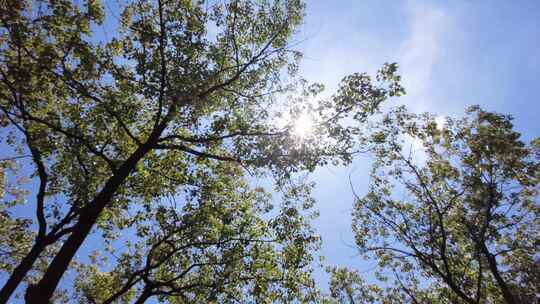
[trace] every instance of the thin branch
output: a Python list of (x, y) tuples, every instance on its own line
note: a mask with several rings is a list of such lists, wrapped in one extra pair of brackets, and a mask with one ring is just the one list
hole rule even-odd
[(30, 158), (33, 156), (31, 155), (23, 155), (19, 156), (9, 157), (4, 158), (0, 158), (0, 162), (4, 161), (8, 161), (13, 160), (25, 158)]
[(213, 159), (223, 161), (235, 162), (239, 163), (243, 162), (240, 159), (228, 156), (221, 155), (217, 155), (208, 153), (195, 150), (183, 145), (177, 144), (157, 144), (153, 147), (158, 150), (176, 150), (183, 151), (196, 156), (201, 157)]
[(261, 136), (276, 136), (285, 134), (288, 131), (283, 131), (279, 132), (236, 132), (221, 136), (194, 137), (188, 137), (174, 134), (166, 136), (160, 139), (160, 142), (176, 139), (186, 142), (195, 143), (204, 143), (216, 141), (221, 141), (230, 138), (242, 136), (250, 137)]

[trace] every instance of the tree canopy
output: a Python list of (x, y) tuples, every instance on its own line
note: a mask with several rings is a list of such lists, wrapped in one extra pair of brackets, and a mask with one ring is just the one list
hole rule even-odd
[[(308, 83), (297, 74), (301, 54), (293, 48), (295, 35), (304, 15), (305, 4), (300, 0), (274, 1), (237, 0), (220, 2), (168, 0), (119, 2), (108, 12), (100, 1), (7, 1), (0, 7), (0, 118), (3, 150), (10, 152), (2, 162), (2, 179), (9, 172), (2, 202), (3, 268), (9, 276), (0, 293), (0, 301), (5, 304), (22, 282), (29, 283), (24, 296), (29, 304), (63, 300), (66, 293), (55, 292), (67, 269), (76, 268), (98, 284), (92, 287), (76, 281), (76, 291), (86, 301), (145, 299), (150, 296), (175, 297), (176, 301), (213, 298), (218, 290), (241, 302), (239, 291), (252, 290), (252, 296), (267, 294), (269, 299), (289, 301), (298, 294), (298, 285), (309, 282), (297, 273), (306, 269), (315, 238), (308, 231), (297, 207), (286, 202), (302, 198), (303, 191), (289, 191), (274, 219), (261, 218), (260, 206), (265, 201), (242, 182), (246, 173), (254, 177), (273, 176), (279, 189), (291, 187), (291, 177), (327, 163), (348, 163), (354, 153), (365, 122), (386, 98), (403, 94), (395, 64), (384, 65), (374, 80), (362, 72), (345, 77), (335, 95), (321, 98), (322, 85)], [(121, 233), (136, 235), (125, 252), (114, 252), (119, 258), (111, 271), (86, 266), (74, 257), (90, 234), (99, 234), (116, 247)], [(314, 116), (314, 133), (300, 138), (294, 131), (294, 119), (306, 114)], [(33, 219), (12, 213), (14, 205), (33, 209)], [(183, 203), (175, 206), (165, 204), (172, 196)], [(13, 159), (28, 161), (17, 168)], [(242, 261), (252, 268), (233, 267)], [(180, 277), (179, 268), (190, 272)], [(16, 181), (31, 180), (26, 185)], [(196, 281), (199, 286), (186, 287)]]
[(540, 175), (540, 147), (538, 138), (526, 144), (514, 129), (511, 116), (485, 111), (475, 106), (468, 109), (466, 118), (460, 119), (447, 118), (444, 123), (438, 123), (433, 114), (413, 115), (401, 108), (389, 113), (375, 129), (372, 136), (372, 151), (376, 157), (372, 171), (370, 189), (367, 195), (360, 197), (355, 205), (353, 226), (359, 251), (367, 258), (375, 257), (380, 268), (379, 277), (394, 282), (391, 289), (394, 294), (402, 293), (407, 302), (427, 303), (534, 303), (540, 294), (538, 250), (539, 224), (538, 188)]
[[(540, 139), (524, 140), (514, 128), (511, 116), (471, 107), (462, 119), (448, 118), (442, 123), (432, 114), (412, 114), (403, 107), (386, 107), (385, 100), (405, 94), (395, 63), (384, 64), (374, 77), (359, 72), (344, 77), (333, 94), (324, 94), (324, 85), (307, 81), (299, 72), (302, 55), (296, 48), (306, 8), (302, 0), (128, 0), (124, 1), (2, 0), (0, 7), (0, 228), (0, 304), (17, 298), (32, 303), (327, 303), (534, 303), (540, 299), (539, 221)], [(360, 151), (374, 157), (367, 194), (355, 193), (352, 228), (361, 257), (377, 263), (376, 281), (345, 265), (326, 267), (330, 277), (328, 292), (313, 278), (321, 240), (311, 222), (317, 215), (309, 173), (326, 164), (347, 166)]]

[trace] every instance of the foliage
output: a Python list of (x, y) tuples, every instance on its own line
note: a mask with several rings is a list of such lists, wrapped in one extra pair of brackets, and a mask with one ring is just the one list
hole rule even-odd
[(364, 280), (359, 272), (350, 270), (345, 267), (337, 267), (327, 267), (327, 271), (330, 275), (329, 294), (322, 298), (324, 303), (347, 303), (351, 304), (360, 303), (379, 303), (375, 301), (381, 300), (381, 289), (375, 285), (368, 285)]
[[(534, 303), (540, 293), (538, 259), (539, 215), (538, 196), (540, 172), (538, 139), (527, 144), (522, 141), (518, 132), (514, 131), (511, 117), (482, 110), (478, 107), (470, 107), (466, 118), (456, 120), (447, 118), (444, 124), (438, 124), (432, 114), (412, 115), (401, 108), (387, 115), (372, 135), (372, 150), (376, 156), (368, 194), (358, 200), (355, 206), (353, 226), (359, 251), (367, 258), (376, 258), (380, 269), (379, 276), (384, 280), (389, 280), (414, 302), (425, 303), (433, 295), (441, 301), (452, 303)], [(407, 153), (406, 145), (415, 147)]]
[(82, 265), (76, 284), (83, 302), (89, 300), (93, 303), (110, 303), (120, 298), (143, 302), (148, 298), (154, 297), (170, 303), (191, 303), (195, 302), (214, 303), (284, 303), (310, 296), (309, 290), (315, 288), (310, 273), (312, 253), (318, 246), (318, 239), (309, 226), (309, 209), (313, 205), (309, 194), (310, 186), (302, 183), (285, 188), (281, 206), (273, 216), (267, 214), (272, 208), (269, 195), (259, 188), (251, 189), (242, 178), (238, 167), (220, 164), (219, 171), (225, 170), (228, 177), (219, 176), (219, 180), (207, 175), (202, 187), (191, 192), (180, 202), (174, 197), (156, 204), (154, 211), (142, 213), (136, 228), (136, 236), (128, 238), (123, 247), (132, 249), (122, 253), (113, 269), (105, 272), (99, 271), (95, 265)]
[(17, 187), (17, 184), (23, 184), (22, 180), (14, 182), (8, 180), (8, 176), (18, 172), (16, 164), (13, 160), (4, 160), (0, 162), (0, 198), (1, 202), (0, 207), (0, 269), (3, 271), (11, 271), (16, 264), (17, 260), (22, 258), (28, 250), (32, 241), (29, 220), (14, 217), (10, 211), (11, 208), (22, 203), (25, 195), (25, 191), (21, 187)]
[[(6, 0), (0, 9), (0, 118), (5, 146), (18, 153), (15, 157), (26, 157), (34, 172), (19, 172), (34, 179), (33, 198), (27, 208), (33, 208), (33, 245), (15, 268), (0, 294), (0, 301), (5, 303), (47, 249), (55, 252), (40, 281), (26, 289), (27, 302), (45, 302), (52, 297), (56, 287), (88, 235), (98, 231), (111, 243), (123, 230), (140, 229), (144, 223), (154, 227), (170, 209), (160, 207), (163, 198), (194, 188), (202, 191), (202, 175), (212, 176), (212, 182), (205, 187), (217, 187), (227, 179), (229, 172), (220, 171), (220, 162), (235, 164), (256, 177), (274, 175), (278, 185), (286, 185), (291, 176), (300, 171), (309, 171), (328, 162), (349, 162), (364, 124), (386, 98), (403, 94), (395, 64), (385, 65), (374, 80), (364, 74), (354, 74), (344, 78), (338, 92), (328, 98), (319, 98), (322, 85), (310, 85), (297, 75), (300, 54), (289, 46), (304, 15), (305, 6), (300, 0), (274, 1), (237, 0), (211, 3), (204, 1), (162, 0), (154, 1), (138, 0), (117, 4), (116, 12), (108, 15), (99, 1), (32, 1)], [(294, 119), (309, 111), (316, 119), (313, 134), (300, 139), (294, 132)], [(153, 258), (152, 244), (161, 237), (156, 232), (140, 236), (147, 247), (130, 252)], [(202, 209), (204, 221), (192, 227), (199, 229), (214, 227), (213, 216)], [(187, 256), (185, 260), (168, 261), (175, 265), (199, 258)], [(223, 208), (239, 207), (243, 202), (234, 200)], [(107, 278), (113, 285), (124, 283), (119, 277)], [(180, 217), (193, 211), (188, 209), (175, 209)], [(289, 240), (279, 239), (285, 243), (271, 250), (284, 250)], [(351, 118), (360, 123), (350, 125)]]

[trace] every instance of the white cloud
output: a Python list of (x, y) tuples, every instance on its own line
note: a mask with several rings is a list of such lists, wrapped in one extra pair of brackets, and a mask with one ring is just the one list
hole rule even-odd
[(447, 31), (450, 21), (450, 17), (441, 9), (419, 5), (410, 5), (412, 17), (411, 32), (408, 39), (403, 42), (400, 49), (400, 56), (398, 61), (400, 64), (403, 77), (403, 82), (407, 92), (407, 103), (414, 111), (424, 111), (428, 110), (427, 104), (430, 102), (430, 92), (437, 85), (432, 82), (434, 66), (441, 58), (442, 43), (443, 37)]

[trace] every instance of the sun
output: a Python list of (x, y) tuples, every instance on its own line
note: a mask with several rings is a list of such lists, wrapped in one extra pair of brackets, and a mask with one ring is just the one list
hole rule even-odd
[(445, 128), (446, 118), (445, 116), (439, 115), (435, 118), (435, 124), (436, 122), (437, 129), (441, 131), (442, 130)]
[(314, 122), (312, 118), (306, 113), (304, 113), (299, 116), (296, 119), (293, 124), (293, 132), (297, 137), (304, 138), (310, 135), (313, 131), (314, 126)]

